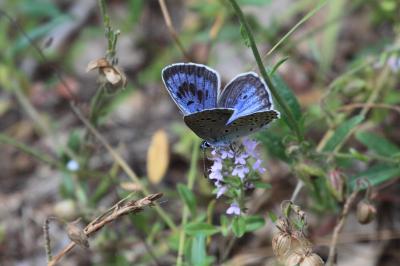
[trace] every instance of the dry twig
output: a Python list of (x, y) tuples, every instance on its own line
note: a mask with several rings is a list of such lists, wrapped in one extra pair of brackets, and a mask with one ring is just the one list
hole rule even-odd
[(339, 234), (342, 229), (344, 225), (344, 223), (350, 210), (350, 208), (356, 197), (360, 191), (359, 189), (355, 189), (352, 193), (347, 199), (345, 203), (341, 214), (339, 220), (334, 229), (331, 242), (330, 244), (328, 260), (326, 265), (329, 266), (333, 266), (334, 264), (334, 260), (336, 251), (336, 247), (338, 240)]
[(191, 57), (189, 55), (186, 51), (180, 39), (179, 40), (179, 36), (174, 27), (172, 23), (172, 22), (168, 9), (164, 0), (158, 0), (163, 16), (165, 22), (169, 32), (170, 32), (171, 36), (175, 42), (186, 59), (190, 61)]
[[(83, 231), (88, 237), (102, 228), (107, 224), (112, 222), (117, 219), (127, 214), (132, 213), (136, 213), (142, 211), (146, 207), (153, 206), (158, 199), (162, 197), (162, 193), (158, 193), (156, 194), (152, 194), (138, 200), (131, 200), (127, 201), (128, 197), (122, 200), (117, 203), (104, 213), (92, 221), (85, 227)], [(51, 261), (49, 261), (48, 266), (53, 266), (60, 261), (62, 257), (66, 255), (76, 244), (73, 242), (71, 242), (57, 255), (53, 257)]]

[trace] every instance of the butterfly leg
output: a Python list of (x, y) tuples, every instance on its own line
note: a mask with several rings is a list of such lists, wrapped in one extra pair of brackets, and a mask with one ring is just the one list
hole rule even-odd
[(206, 166), (206, 149), (212, 146), (206, 141), (203, 141), (200, 146), (201, 150), (202, 148), (203, 154), (203, 173), (205, 178), (208, 178), (208, 170)]

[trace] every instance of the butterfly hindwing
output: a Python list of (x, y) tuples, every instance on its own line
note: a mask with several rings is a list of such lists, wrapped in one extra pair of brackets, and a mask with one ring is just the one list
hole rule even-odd
[(169, 93), (184, 115), (188, 115), (193, 113), (202, 111), (208, 109), (217, 108), (217, 95), (220, 84), (219, 76), (215, 71), (201, 64), (187, 63), (178, 63), (165, 67), (162, 71), (162, 77), (165, 85)]
[(184, 117), (184, 120), (187, 126), (197, 135), (201, 138), (213, 144), (220, 143), (228, 143), (237, 138), (251, 134), (261, 129), (277, 118), (279, 114), (274, 110), (262, 111), (241, 117), (228, 124), (227, 123), (234, 111), (231, 109), (216, 108), (216, 109), (207, 110), (189, 115)]
[(263, 80), (259, 78), (257, 74), (253, 72), (249, 72), (240, 75), (233, 79), (224, 89), (218, 99), (218, 108), (233, 108), (235, 111), (231, 118), (229, 119), (228, 124), (237, 119), (244, 116), (261, 111), (265, 111), (273, 109), (271, 94)]
[(279, 114), (276, 110), (269, 110), (267, 111), (262, 111), (243, 116), (239, 117), (238, 119), (234, 120), (230, 123), (226, 124), (222, 130), (224, 133), (218, 139), (219, 142), (229, 142), (237, 138), (249, 135), (256, 132), (260, 130), (266, 126), (272, 121), (277, 118), (278, 118)]
[(183, 117), (186, 124), (196, 135), (210, 143), (218, 142), (220, 138), (225, 132), (225, 126), (234, 111), (231, 109), (217, 108), (219, 109), (212, 109), (194, 113)]

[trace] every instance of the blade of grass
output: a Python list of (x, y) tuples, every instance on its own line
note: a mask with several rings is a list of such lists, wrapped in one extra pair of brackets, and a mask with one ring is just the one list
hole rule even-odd
[(297, 23), (274, 45), (262, 58), (263, 60), (268, 56), (273, 53), (276, 49), (292, 35), (294, 31), (295, 31), (303, 24), (309, 19), (313, 16), (322, 8), (326, 5), (329, 0), (323, 0), (314, 8), (310, 11)]
[[(179, 244), (177, 260), (176, 265), (178, 266), (182, 266), (183, 264), (183, 255), (186, 237), (185, 230), (185, 226), (187, 222), (189, 215), (190, 211), (187, 205), (184, 204), (184, 207), (182, 213), (182, 219), (180, 231)], [(196, 140), (193, 144), (193, 148), (191, 162), (189, 171), (188, 176), (188, 181), (187, 186), (189, 190), (192, 190), (193, 188), (194, 183), (196, 175), (197, 161), (198, 161), (200, 144), (198, 140)]]

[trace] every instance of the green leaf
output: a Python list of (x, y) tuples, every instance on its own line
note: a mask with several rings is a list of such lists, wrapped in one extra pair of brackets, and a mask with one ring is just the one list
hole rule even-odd
[(241, 216), (235, 216), (233, 220), (232, 227), (233, 232), (236, 237), (240, 237), (243, 236), (246, 231), (246, 224), (245, 219)]
[(338, 145), (346, 138), (350, 131), (364, 120), (364, 116), (360, 115), (357, 115), (341, 124), (336, 130), (333, 135), (327, 142), (324, 148), (323, 147), (323, 151), (328, 152), (330, 152), (334, 150), (337, 145)]
[(245, 5), (252, 5), (263, 6), (271, 3), (273, 1), (271, 0), (239, 0), (237, 1), (240, 6)]
[(272, 222), (275, 223), (276, 222), (278, 218), (276, 214), (271, 211), (267, 213), (269, 214), (268, 215)]
[[(288, 87), (286, 83), (281, 77), (278, 73), (273, 73), (272, 75), (270, 70), (269, 72), (272, 80), (272, 82), (275, 86), (277, 88), (278, 92), (281, 97), (287, 104), (290, 110), (293, 115), (295, 120), (299, 122), (302, 120), (301, 108), (299, 103), (295, 95), (292, 90)], [(282, 117), (286, 120), (285, 115), (285, 114), (281, 112)]]
[(354, 188), (356, 183), (356, 180), (360, 178), (365, 178), (369, 180), (372, 186), (375, 186), (380, 184), (384, 182), (400, 176), (400, 167), (396, 167), (384, 164), (380, 164), (372, 167), (363, 172), (357, 174), (357, 175), (350, 177), (350, 183), (352, 188)]
[(395, 154), (400, 152), (400, 148), (393, 143), (386, 139), (376, 134), (368, 132), (358, 132), (356, 135), (356, 139), (366, 146), (367, 146), (369, 150), (373, 151), (378, 154), (384, 156), (392, 156)]
[(78, 152), (80, 149), (81, 136), (77, 130), (75, 130), (70, 133), (67, 144), (70, 149), (76, 152)]
[(292, 159), (287, 156), (285, 151), (285, 147), (282, 141), (283, 135), (283, 134), (278, 135), (271, 131), (268, 131), (268, 133), (261, 132), (257, 135), (259, 139), (266, 148), (266, 151), (273, 156), (281, 160), (286, 162), (290, 162)]
[[(68, 21), (72, 19), (71, 17), (65, 16), (59, 16), (31, 30), (27, 33), (29, 37), (31, 40), (35, 40), (44, 36), (57, 26)], [(13, 57), (24, 49), (30, 46), (30, 40), (29, 40), (24, 36), (20, 36), (10, 48), (9, 54)]]
[(192, 215), (195, 215), (196, 211), (196, 199), (193, 193), (186, 186), (182, 184), (178, 184), (177, 187), (180, 197), (185, 204), (189, 209)]
[(212, 257), (207, 256), (206, 249), (206, 236), (201, 234), (200, 235), (196, 235), (193, 239), (191, 244), (191, 248), (190, 261), (191, 261), (190, 265), (201, 266), (205, 266), (209, 265), (213, 262), (214, 258)]
[(202, 234), (206, 236), (210, 236), (220, 231), (220, 229), (210, 224), (202, 222), (197, 222), (199, 223), (190, 223), (185, 226), (185, 232), (190, 235), (197, 235)]
[(49, 16), (54, 18), (55, 17), (62, 15), (62, 13), (54, 2), (47, 0), (43, 1), (31, 1), (31, 3), (27, 4), (26, 2), (22, 1), (21, 2), (18, 6), (19, 12), (25, 16), (30, 18), (34, 18), (43, 19), (43, 17)]
[(254, 181), (252, 182), (256, 188), (263, 189), (271, 189), (271, 184), (260, 181)]
[(355, 149), (354, 148), (350, 148), (349, 151), (350, 154), (356, 159), (360, 161), (367, 162), (369, 161), (369, 157), (359, 152)]
[(247, 232), (251, 232), (255, 231), (260, 228), (264, 226), (265, 225), (265, 221), (263, 217), (261, 216), (247, 216), (249, 217), (245, 217), (245, 231)]

